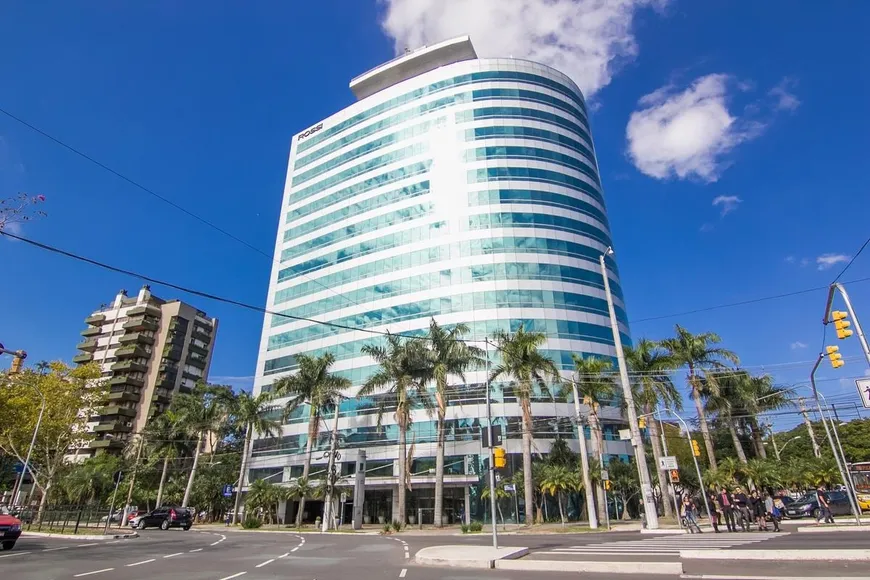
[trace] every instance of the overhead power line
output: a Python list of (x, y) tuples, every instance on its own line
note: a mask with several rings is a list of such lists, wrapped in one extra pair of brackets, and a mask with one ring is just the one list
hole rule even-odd
[(870, 243), (870, 237), (868, 237), (859, 249), (837, 276), (832, 283), (836, 283), (851, 266), (864, 250)]

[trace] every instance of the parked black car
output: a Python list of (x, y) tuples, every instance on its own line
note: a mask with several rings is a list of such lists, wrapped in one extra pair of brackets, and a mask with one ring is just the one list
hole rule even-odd
[(179, 527), (185, 530), (189, 530), (193, 522), (193, 515), (192, 511), (186, 508), (170, 506), (163, 506), (143, 515), (135, 517), (130, 520), (130, 526), (141, 530), (150, 527), (158, 527), (163, 530), (166, 530), (173, 527)]
[[(809, 492), (786, 507), (785, 514), (787, 518), (793, 518), (812, 517), (818, 519), (820, 509), (817, 492)], [(833, 515), (851, 515), (851, 505), (845, 492), (829, 492), (825, 494)]]

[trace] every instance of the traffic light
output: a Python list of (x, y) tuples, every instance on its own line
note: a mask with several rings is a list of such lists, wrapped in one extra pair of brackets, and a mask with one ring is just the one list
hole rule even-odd
[(611, 482), (610, 480), (606, 480), (602, 483), (604, 484), (604, 489), (608, 491), (611, 490)]
[(842, 354), (839, 353), (839, 346), (827, 346), (826, 349), (827, 355), (833, 368), (836, 369), (841, 367), (845, 364), (843, 360)]
[(500, 447), (496, 447), (493, 449), (494, 461), (494, 467), (497, 469), (504, 468), (506, 465), (506, 452), (504, 448)]
[(696, 457), (700, 457), (701, 453), (699, 445), (697, 441), (695, 440), (691, 440), (692, 450), (693, 455)]
[(12, 364), (10, 370), (10, 374), (15, 374), (21, 372), (22, 367), (26, 354), (22, 351), (16, 351), (13, 356)]
[(641, 416), (638, 420), (638, 425), (639, 429), (645, 429), (646, 427), (646, 418)]
[(834, 311), (830, 314), (834, 323), (838, 339), (844, 339), (853, 335), (853, 331), (848, 328), (852, 325), (846, 318), (848, 317), (848, 313), (843, 311)]
[(680, 479), (679, 478), (679, 471), (677, 470), (669, 470), (669, 474), (670, 482), (673, 483), (679, 483)]

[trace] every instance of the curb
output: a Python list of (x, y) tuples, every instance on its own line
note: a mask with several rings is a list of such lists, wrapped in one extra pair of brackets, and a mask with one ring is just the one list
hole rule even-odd
[(59, 534), (43, 532), (28, 532), (26, 531), (22, 533), (22, 537), (37, 537), (61, 539), (94, 540), (130, 539), (139, 537), (139, 534), (136, 532), (124, 534), (104, 535), (69, 534)]
[(682, 562), (624, 562), (602, 561), (572, 561), (550, 560), (500, 560), (495, 562), (495, 568), (505, 570), (551, 572), (605, 573), (620, 574), (681, 575), (683, 571)]
[[(454, 548), (465, 549), (465, 546), (434, 546), (421, 549), (415, 556), (415, 564), (448, 567), (481, 568), (486, 569), (496, 568), (501, 563), (525, 556), (530, 550), (526, 547), (499, 548), (498, 552), (502, 554), (495, 558), (467, 558), (457, 557), (455, 551), (443, 556), (437, 555), (439, 551), (443, 551), (446, 548)], [(433, 553), (437, 554), (432, 556), (426, 554)], [(475, 550), (479, 552), (486, 550)]]
[[(687, 580), (821, 580), (822, 577), (817, 576), (809, 577), (787, 576), (754, 576), (703, 574), (682, 574), (679, 578)], [(870, 580), (870, 577), (864, 576), (840, 576), (836, 577), (828, 576), (823, 580)]]
[(684, 560), (756, 560), (779, 561), (855, 561), (870, 562), (870, 550), (854, 549), (818, 550), (736, 550), (731, 549), (727, 550), (680, 550), (680, 558)]
[(820, 533), (843, 532), (868, 531), (868, 527), (860, 527), (854, 524), (848, 525), (839, 525), (824, 527), (820, 527), (810, 526), (798, 528), (797, 532), (802, 533)]

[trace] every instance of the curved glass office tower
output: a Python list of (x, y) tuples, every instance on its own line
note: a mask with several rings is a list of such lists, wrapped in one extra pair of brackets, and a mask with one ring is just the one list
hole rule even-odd
[[(514, 331), (520, 326), (547, 334), (546, 353), (569, 375), (572, 367), (571, 353), (611, 357), (615, 354), (598, 260), (612, 242), (583, 94), (569, 78), (547, 66), (516, 59), (478, 59), (467, 36), (403, 55), (351, 81), (358, 102), (293, 137), (267, 306), (278, 314), (265, 317), (255, 388), (258, 392), (294, 369), (296, 353), (336, 355), (336, 370), (360, 386), (375, 368), (359, 348), (384, 339), (367, 331), (424, 334), (432, 316), (444, 326), (464, 322), (471, 328), (469, 339), (481, 341), (498, 329)], [(366, 450), (366, 516), (392, 518), (397, 453), (395, 421), (389, 409), (378, 422), (379, 397), (347, 400), (341, 408), (338, 427), (344, 475), (354, 471), (357, 451)], [(446, 516), (452, 520), (479, 510), (476, 489), (481, 473), (479, 426), (484, 425), (483, 372), (468, 373), (466, 385), (454, 380), (448, 418)], [(284, 425), (281, 437), (255, 440), (249, 478), (288, 482), (300, 473), (306, 441), (307, 409), (301, 409)], [(431, 520), (435, 419), (419, 408), (408, 437), (413, 457), (409, 514)], [(546, 453), (555, 436), (565, 437), (577, 449), (573, 404), (542, 397), (534, 403), (536, 451)], [(493, 413), (505, 430), (508, 454), (520, 454), (520, 410), (509, 390), (495, 389)], [(603, 409), (607, 455), (628, 455), (629, 446), (615, 435), (622, 418), (617, 407)], [(630, 341), (615, 262), (606, 258), (624, 343)], [(332, 417), (321, 429), (314, 463), (324, 464)], [(341, 326), (327, 326), (290, 317), (332, 322)], [(310, 520), (320, 512), (312, 506)]]

